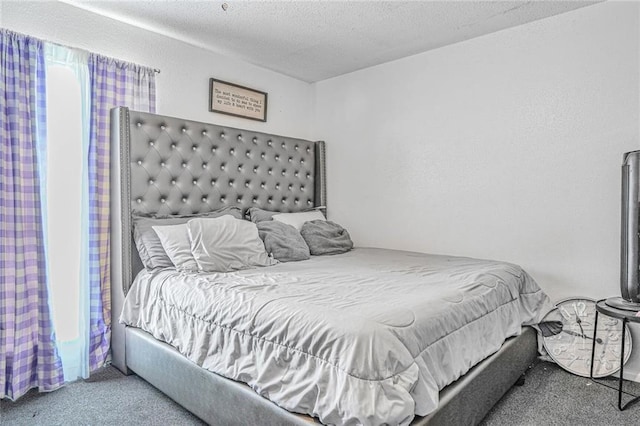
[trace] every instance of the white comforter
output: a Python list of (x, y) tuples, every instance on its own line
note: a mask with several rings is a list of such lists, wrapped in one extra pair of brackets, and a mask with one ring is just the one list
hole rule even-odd
[(155, 273), (141, 272), (127, 296), (120, 322), (143, 329), (175, 347), (195, 363), (213, 372), (248, 384), (257, 392), (288, 410), (313, 415), (328, 424), (408, 424), (415, 415), (425, 415), (437, 408), (439, 390), (457, 379), (477, 363), (498, 350), (507, 337), (519, 334), (522, 325), (537, 323), (551, 307), (550, 301), (530, 276), (518, 266), (498, 262), (375, 249), (359, 248), (343, 255), (314, 257), (309, 260), (231, 273), (187, 274), (167, 269)]

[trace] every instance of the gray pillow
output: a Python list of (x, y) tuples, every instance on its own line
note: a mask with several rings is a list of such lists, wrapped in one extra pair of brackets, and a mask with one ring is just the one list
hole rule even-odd
[(259, 235), (264, 243), (266, 251), (276, 259), (282, 262), (296, 261), (305, 260), (310, 258), (310, 253), (309, 248), (302, 237), (300, 233), (295, 227), (281, 222), (271, 220), (257, 223)]
[(185, 223), (194, 218), (213, 218), (225, 215), (230, 215), (238, 219), (242, 219), (242, 212), (240, 208), (236, 207), (225, 207), (225, 208), (210, 212), (192, 215), (160, 216), (137, 214), (134, 213), (132, 217), (133, 223), (133, 234), (135, 243), (142, 262), (146, 269), (152, 270), (157, 268), (172, 267), (174, 266), (172, 262), (162, 246), (160, 239), (152, 227), (155, 226), (176, 225)]
[(246, 215), (248, 219), (252, 222), (257, 223), (265, 221), (271, 221), (273, 216), (282, 212), (270, 211), (266, 210), (255, 207), (250, 207), (252, 208), (247, 209)]
[(300, 232), (305, 242), (310, 250), (311, 255), (321, 255), (345, 253), (353, 248), (353, 243), (348, 232), (342, 227), (334, 222), (321, 220), (307, 221), (303, 224)]

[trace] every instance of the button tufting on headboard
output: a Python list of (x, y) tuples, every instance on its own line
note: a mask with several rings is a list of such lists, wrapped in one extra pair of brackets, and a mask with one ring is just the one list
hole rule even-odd
[(234, 204), (244, 209), (255, 206), (286, 211), (304, 210), (315, 204), (314, 193), (305, 188), (314, 188), (315, 161), (314, 142), (230, 128), (140, 112), (130, 111), (130, 173), (132, 210), (137, 212), (169, 214), (173, 212), (184, 214), (207, 211)]

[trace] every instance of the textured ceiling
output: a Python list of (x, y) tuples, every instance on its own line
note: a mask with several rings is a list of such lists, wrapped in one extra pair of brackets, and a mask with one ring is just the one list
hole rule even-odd
[(304, 1), (252, 1), (232, 0), (190, 1), (144, 0), (124, 1), (60, 0), (65, 3), (151, 30), (224, 55), (237, 58), (309, 82), (318, 81), (540, 19), (596, 3), (592, 1)]

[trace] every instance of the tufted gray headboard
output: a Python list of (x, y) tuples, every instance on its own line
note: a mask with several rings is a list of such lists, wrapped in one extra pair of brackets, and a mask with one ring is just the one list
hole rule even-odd
[[(154, 114), (135, 111), (120, 107), (111, 110), (111, 217), (112, 354), (114, 364), (124, 360), (124, 334), (118, 321), (123, 299), (134, 277), (143, 268), (132, 238), (132, 213), (159, 214), (165, 215), (203, 213), (227, 206), (256, 207), (274, 211), (293, 212), (326, 205), (325, 174), (325, 148), (323, 142), (316, 142), (209, 124)], [(122, 338), (122, 354), (118, 354), (120, 347), (119, 338)]]

